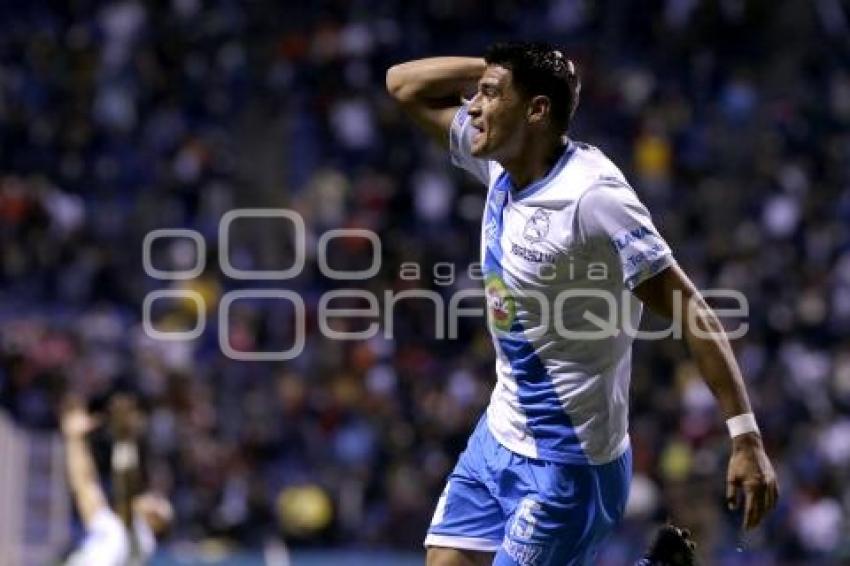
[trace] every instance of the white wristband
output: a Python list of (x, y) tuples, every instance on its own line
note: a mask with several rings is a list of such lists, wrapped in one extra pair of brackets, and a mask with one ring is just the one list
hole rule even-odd
[(754, 415), (753, 413), (744, 413), (728, 419), (726, 422), (730, 437), (734, 438), (740, 435), (753, 432), (758, 433), (760, 432)]

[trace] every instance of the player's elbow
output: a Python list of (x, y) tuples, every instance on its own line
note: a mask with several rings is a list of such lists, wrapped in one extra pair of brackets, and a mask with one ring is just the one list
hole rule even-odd
[(386, 74), (386, 88), (388, 93), (396, 100), (401, 103), (409, 102), (414, 98), (415, 90), (412, 86), (406, 69), (405, 64), (398, 64), (389, 68)]
[(387, 70), (385, 79), (387, 92), (394, 98), (398, 99), (403, 88), (402, 72), (399, 65), (394, 65)]

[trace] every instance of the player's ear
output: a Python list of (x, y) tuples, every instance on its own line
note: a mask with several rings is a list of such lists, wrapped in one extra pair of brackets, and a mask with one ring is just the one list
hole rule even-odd
[(538, 95), (532, 97), (529, 103), (527, 111), (527, 117), (530, 123), (541, 123), (549, 115), (551, 107), (551, 102), (548, 96)]

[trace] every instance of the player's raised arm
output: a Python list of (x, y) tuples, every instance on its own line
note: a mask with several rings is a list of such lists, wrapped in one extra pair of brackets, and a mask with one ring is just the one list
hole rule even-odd
[(64, 438), (65, 456), (68, 479), (77, 509), (81, 518), (86, 525), (90, 525), (97, 512), (108, 505), (100, 484), (96, 468), (87, 441), (87, 435), (96, 427), (96, 422), (85, 409), (81, 402), (69, 400), (64, 408), (60, 423), (62, 433)]
[[(676, 264), (655, 275), (634, 288), (634, 293), (651, 310), (669, 319), (678, 311), (683, 320), (684, 334), (691, 353), (697, 364), (703, 377), (715, 396), (727, 420), (732, 438), (732, 454), (727, 471), (727, 498), (730, 508), (737, 508), (740, 495), (744, 500), (744, 528), (754, 528), (775, 505), (778, 497), (778, 488), (775, 472), (764, 450), (741, 374), (725, 332), (718, 318), (683, 271)], [(678, 296), (683, 308), (673, 308)]]
[(389, 69), (386, 76), (387, 90), (419, 127), (445, 148), (449, 146), (449, 132), (452, 121), (461, 104), (461, 96), (473, 89), (484, 71), (485, 63), (482, 58), (462, 57), (435, 57), (411, 61), (396, 65)]

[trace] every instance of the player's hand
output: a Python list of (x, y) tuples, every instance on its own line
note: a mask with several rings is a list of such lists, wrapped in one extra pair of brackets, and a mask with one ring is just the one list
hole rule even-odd
[(751, 529), (758, 525), (770, 510), (775, 507), (778, 497), (778, 486), (775, 472), (764, 450), (760, 436), (755, 433), (748, 433), (733, 438), (733, 449), (728, 468), (726, 497), (729, 509), (738, 509), (742, 497), (744, 502), (743, 525), (744, 529)]
[(68, 398), (64, 401), (60, 418), (60, 429), (63, 435), (67, 438), (82, 438), (87, 435), (99, 425), (99, 421), (87, 411), (81, 400)]

